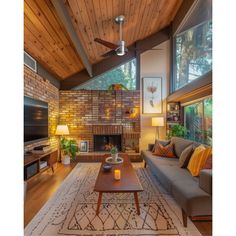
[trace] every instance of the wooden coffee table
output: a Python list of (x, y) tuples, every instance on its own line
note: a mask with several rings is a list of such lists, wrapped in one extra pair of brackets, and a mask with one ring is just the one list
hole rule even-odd
[[(96, 215), (97, 214), (98, 216), (100, 207), (102, 200), (102, 194), (105, 193), (116, 193), (127, 192), (134, 193), (135, 202), (137, 210), (138, 215), (140, 215), (140, 211), (138, 197), (138, 192), (142, 192), (144, 190), (143, 189), (134, 169), (131, 163), (127, 154), (119, 154), (124, 160), (122, 164), (113, 165), (112, 171), (108, 172), (104, 172), (102, 167), (105, 162), (106, 157), (111, 156), (108, 154), (106, 154), (102, 163), (99, 173), (97, 177), (96, 182), (94, 189), (94, 191), (99, 192)], [(114, 169), (120, 169), (121, 173), (121, 179), (119, 180), (115, 180), (114, 177)]]

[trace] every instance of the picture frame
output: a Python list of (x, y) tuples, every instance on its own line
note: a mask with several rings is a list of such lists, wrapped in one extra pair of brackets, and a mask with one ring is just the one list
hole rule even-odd
[(89, 151), (89, 141), (87, 140), (81, 140), (79, 144), (79, 148), (81, 153), (88, 153)]
[(142, 80), (142, 85), (143, 105), (143, 114), (157, 114), (162, 113), (162, 78), (160, 77), (144, 77)]

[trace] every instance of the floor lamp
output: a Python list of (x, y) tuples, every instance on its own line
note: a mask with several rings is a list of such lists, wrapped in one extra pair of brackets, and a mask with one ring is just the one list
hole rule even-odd
[(164, 118), (162, 117), (152, 117), (152, 126), (155, 127), (156, 127), (155, 141), (158, 137), (158, 139), (160, 138), (159, 133), (159, 127), (163, 127), (164, 125)]
[(60, 146), (61, 140), (62, 140), (64, 135), (69, 135), (69, 130), (67, 125), (57, 125), (55, 136), (56, 135), (60, 136), (59, 137), (59, 161), (61, 161), (61, 144)]

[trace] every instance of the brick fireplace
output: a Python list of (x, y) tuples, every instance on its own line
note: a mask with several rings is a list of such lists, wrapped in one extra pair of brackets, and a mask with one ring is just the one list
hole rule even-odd
[(107, 135), (93, 135), (94, 147), (94, 151), (97, 152), (106, 152), (110, 151), (110, 150), (112, 146), (116, 146), (118, 150), (118, 151), (122, 151), (122, 148), (121, 135), (109, 135), (105, 134)]
[(79, 144), (80, 140), (89, 140), (89, 152), (97, 151), (94, 146), (95, 142), (94, 137), (100, 136), (102, 135), (107, 137), (115, 135), (120, 135), (121, 151), (139, 152), (140, 124), (140, 91), (103, 91), (77, 90), (79, 91), (72, 90), (68, 91), (60, 91), (59, 108), (59, 124), (68, 124), (70, 131), (70, 137), (76, 139)]

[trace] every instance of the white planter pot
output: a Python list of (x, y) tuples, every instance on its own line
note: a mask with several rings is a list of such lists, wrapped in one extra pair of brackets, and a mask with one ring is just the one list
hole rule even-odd
[(64, 156), (63, 164), (65, 165), (69, 165), (70, 163), (70, 156), (66, 155), (67, 156)]
[(112, 161), (115, 162), (116, 162), (116, 161), (118, 157), (118, 153), (114, 154), (111, 154), (112, 158)]

